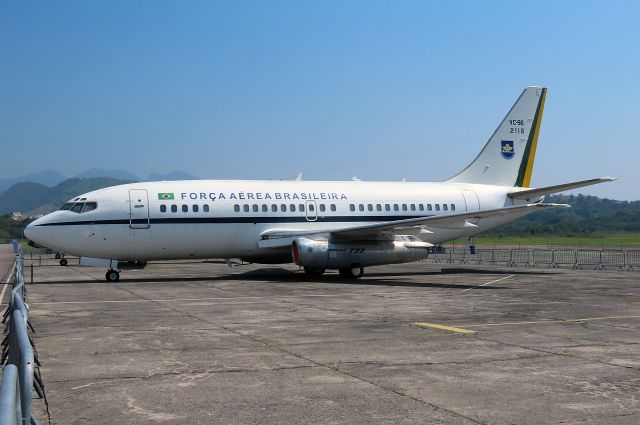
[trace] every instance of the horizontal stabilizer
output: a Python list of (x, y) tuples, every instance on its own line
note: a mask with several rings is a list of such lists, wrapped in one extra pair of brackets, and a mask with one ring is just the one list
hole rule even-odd
[(539, 188), (516, 191), (510, 193), (507, 195), (513, 199), (524, 200), (530, 200), (539, 197), (572, 189), (616, 180), (618, 178), (606, 177), (600, 177), (602, 178), (597, 178), (580, 181), (545, 187)]

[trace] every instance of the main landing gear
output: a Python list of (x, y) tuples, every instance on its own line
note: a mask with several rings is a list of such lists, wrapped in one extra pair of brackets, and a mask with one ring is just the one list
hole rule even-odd
[(105, 277), (108, 282), (115, 282), (119, 280), (120, 276), (119, 272), (116, 270), (111, 269), (107, 271)]
[(304, 267), (304, 271), (307, 276), (319, 276), (323, 274), (324, 274), (325, 270), (324, 268), (320, 268)]
[(350, 268), (345, 268), (339, 269), (339, 273), (341, 277), (352, 279), (356, 279), (362, 277), (364, 274), (364, 268), (362, 267), (352, 267)]

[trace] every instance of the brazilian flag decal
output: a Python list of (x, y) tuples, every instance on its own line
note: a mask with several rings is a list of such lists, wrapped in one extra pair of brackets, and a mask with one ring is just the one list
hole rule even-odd
[(158, 199), (161, 200), (174, 200), (174, 193), (158, 193)]

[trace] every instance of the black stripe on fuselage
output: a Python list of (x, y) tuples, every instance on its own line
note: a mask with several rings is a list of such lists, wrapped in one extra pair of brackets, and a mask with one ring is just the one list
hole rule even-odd
[[(409, 216), (331, 216), (319, 217), (315, 220), (308, 220), (305, 216), (297, 217), (279, 217), (275, 216), (257, 217), (259, 216), (251, 217), (247, 216), (243, 217), (183, 217), (151, 218), (148, 222), (151, 224), (239, 224), (244, 223), (248, 224), (269, 223), (324, 223), (347, 222), (389, 222), (408, 219), (421, 218), (426, 218), (431, 216), (425, 215)], [(96, 220), (69, 221), (38, 224), (37, 226), (66, 226), (83, 225), (140, 224), (147, 224), (147, 219), (136, 219), (132, 220), (128, 219)]]

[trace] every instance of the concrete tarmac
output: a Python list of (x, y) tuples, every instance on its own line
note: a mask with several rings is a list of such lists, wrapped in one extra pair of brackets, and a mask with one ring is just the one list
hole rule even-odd
[(49, 257), (39, 266), (35, 260), (35, 283), (29, 286), (28, 301), (54, 424), (269, 424), (514, 424), (640, 424), (640, 286), (637, 273), (460, 266), (424, 263), (369, 268), (361, 280), (345, 282), (334, 272), (319, 278), (307, 278), (293, 266), (239, 266), (232, 269), (219, 262), (188, 261), (151, 263), (145, 270), (123, 271), (119, 283), (104, 282), (104, 270), (72, 266), (62, 267)]

